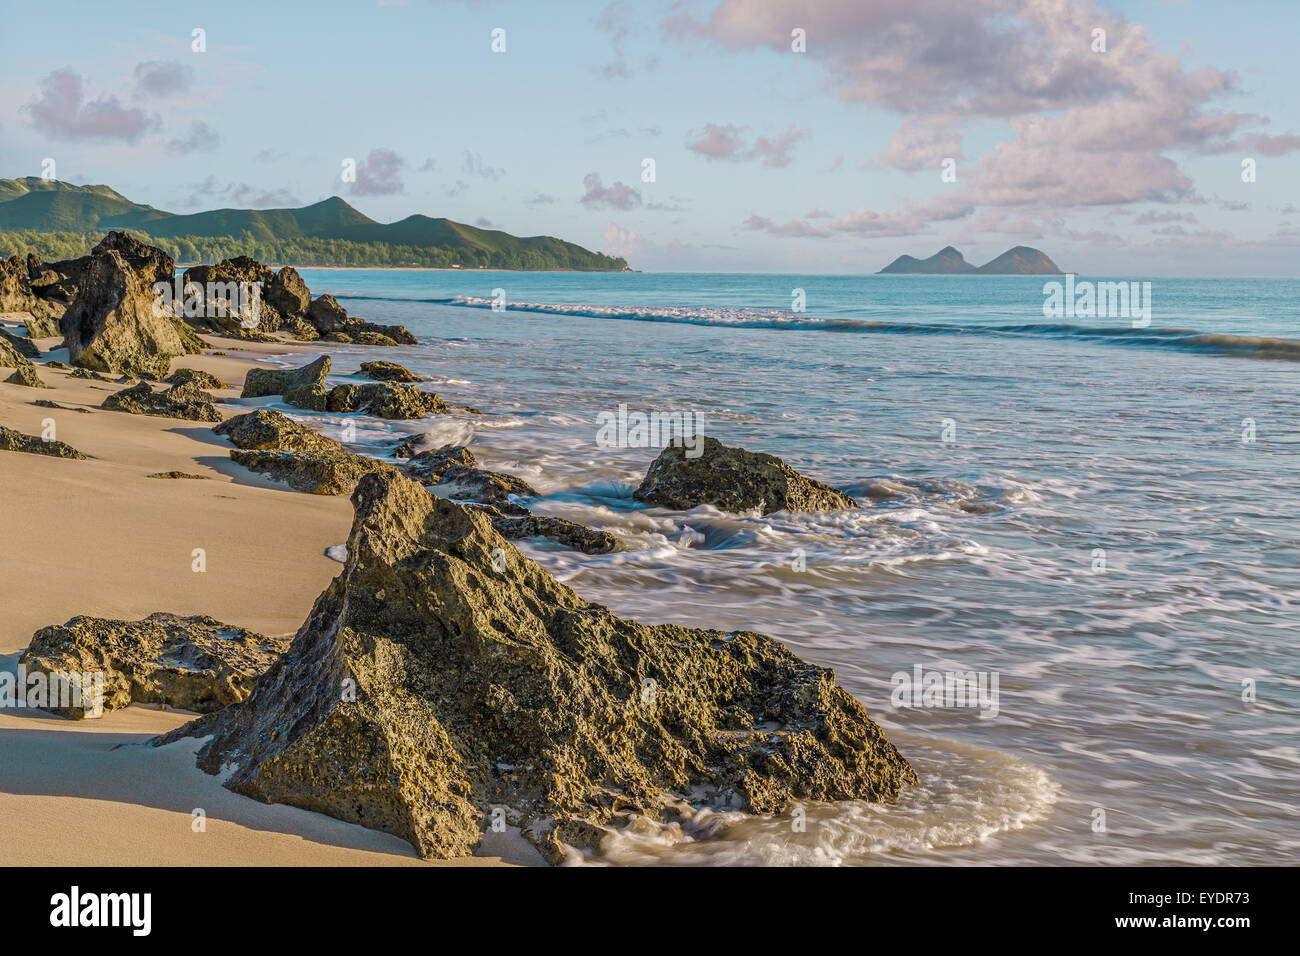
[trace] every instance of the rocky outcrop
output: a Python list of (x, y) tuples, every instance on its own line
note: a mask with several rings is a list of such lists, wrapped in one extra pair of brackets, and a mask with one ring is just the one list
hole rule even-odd
[[(154, 703), (205, 714), (246, 699), (253, 683), (289, 647), (290, 639), (265, 636), (203, 616), (183, 617), (158, 612), (140, 621), (131, 622), (78, 616), (63, 624), (37, 630), (19, 662), (30, 672), (57, 674), (103, 672), (102, 711), (107, 712), (136, 703)], [(81, 719), (87, 716), (83, 700), (78, 706), (46, 708), (65, 717)]]
[(233, 387), (207, 371), (188, 368), (181, 368), (173, 372), (163, 380), (168, 384), (177, 385), (191, 383), (201, 389), (214, 389), (221, 390)]
[(381, 361), (360, 363), (360, 374), (377, 381), (385, 381), (403, 383), (411, 383), (427, 381), (427, 378), (416, 375), (401, 365), (396, 363)]
[(298, 451), (342, 451), (341, 444), (302, 425), (280, 412), (270, 409), (259, 409), (250, 413), (234, 417), (215, 427), (215, 432), (228, 438), (238, 449), (263, 451), (275, 450)]
[(265, 284), (263, 295), (265, 303), (271, 306), (281, 315), (287, 319), (299, 319), (304, 318), (311, 303), (311, 294), (305, 282), (294, 268), (286, 266), (282, 268)]
[(0, 340), (19, 354), (30, 360), (40, 358), (40, 350), (28, 339), (14, 335), (6, 329), (0, 327)]
[(330, 390), (327, 397), (326, 410), (337, 413), (359, 412), (387, 419), (415, 419), (431, 414), (440, 414), (448, 412), (448, 408), (439, 396), (412, 385), (400, 385), (388, 382), (360, 385), (353, 384), (339, 385)]
[(365, 475), (373, 473), (396, 473), (392, 466), (372, 458), (339, 450), (284, 451), (280, 450), (236, 450), (231, 452), (231, 461), (285, 483), (295, 490), (316, 495), (337, 495), (350, 493)]
[(41, 379), (35, 369), (34, 365), (28, 364), (17, 368), (4, 382), (34, 388), (49, 388)]
[(484, 470), (453, 462), (443, 471), (436, 484), (440, 493), (447, 497), (493, 505), (510, 503), (511, 496), (531, 498), (540, 494), (523, 479), (513, 476)]
[(435, 485), (440, 482), (444, 473), (454, 464), (472, 467), (476, 465), (475, 455), (466, 447), (447, 445), (434, 450), (416, 453), (413, 448), (407, 449), (400, 445), (395, 456), (410, 459), (398, 467), (404, 475), (425, 485)]
[(152, 479), (176, 479), (199, 480), (207, 480), (209, 476), (188, 473), (177, 471), (170, 471), (166, 472), (152, 473), (145, 477)]
[(31, 360), (5, 338), (0, 337), (0, 367), (16, 368), (32, 364)]
[(325, 393), (324, 384), (332, 366), (329, 356), (322, 356), (310, 364), (296, 369), (280, 369), (254, 368), (247, 371), (241, 395), (244, 399), (271, 395), (306, 394), (319, 394), (322, 399), (321, 410), (325, 410), (323, 400)]
[(204, 286), (209, 283), (237, 283), (260, 284), (270, 282), (274, 276), (273, 270), (249, 256), (239, 256), (232, 259), (226, 259), (214, 264), (200, 264), (187, 269), (184, 274), (185, 281), (200, 286)]
[(452, 858), (471, 852), (496, 810), (554, 862), (563, 858), (564, 846), (593, 847), (605, 831), (636, 817), (670, 820), (682, 801), (761, 814), (781, 812), (797, 800), (889, 800), (916, 779), (912, 768), (830, 670), (804, 662), (763, 634), (638, 625), (584, 600), (510, 545), (481, 513), (432, 496), (400, 475), (367, 475), (353, 496), (356, 512), (343, 573), (323, 592), (290, 648), (256, 683), (247, 701), (198, 720), (158, 741), (213, 736), (199, 751), (199, 767), (210, 773), (226, 772), (225, 787), (265, 802), (289, 804), (399, 836), (426, 858)]
[(334, 332), (345, 332), (351, 320), (347, 312), (332, 295), (325, 294), (312, 301), (307, 311), (307, 319), (322, 335)]
[(45, 303), (38, 301), (34, 307), (28, 310), (29, 317), (26, 321), (27, 336), (31, 339), (43, 339), (61, 336), (60, 321), (66, 307), (60, 306), (56, 309)]
[(137, 374), (145, 372), (160, 378), (168, 373), (171, 358), (195, 351), (192, 342), (183, 340), (176, 320), (161, 309), (151, 286), (158, 281), (171, 282), (172, 261), (165, 253), (144, 245), (122, 233), (110, 233), (94, 250), (76, 294), (63, 317), (62, 328), (72, 364), (105, 372)]
[(859, 508), (858, 503), (845, 494), (804, 476), (775, 456), (724, 445), (716, 439), (704, 437), (702, 456), (690, 458), (680, 438), (665, 448), (652, 464), (633, 498), (677, 510), (687, 510), (705, 503), (731, 513), (757, 512), (764, 514), (780, 511), (805, 512)]
[(474, 503), (465, 505), (487, 516), (496, 531), (506, 538), (512, 540), (540, 537), (587, 554), (606, 554), (620, 549), (620, 542), (614, 535), (561, 518), (536, 514), (520, 505), (509, 503), (491, 505)]
[(191, 383), (176, 385), (157, 393), (148, 382), (142, 382), (106, 397), (101, 406), (105, 409), (152, 416), (208, 422), (222, 422), (222, 415), (215, 405), (216, 398)]
[(59, 458), (83, 460), (87, 457), (71, 446), (59, 441), (47, 441), (39, 437), (28, 435), (0, 425), (0, 451), (9, 451), (50, 456)]

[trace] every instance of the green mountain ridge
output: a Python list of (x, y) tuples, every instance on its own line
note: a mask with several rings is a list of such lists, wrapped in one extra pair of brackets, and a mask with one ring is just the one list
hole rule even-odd
[[(551, 236), (518, 237), (505, 232), (417, 214), (392, 223), (381, 223), (368, 217), (337, 196), (303, 207), (261, 210), (226, 208), (190, 214), (175, 214), (131, 201), (106, 185), (77, 185), (31, 177), (0, 181), (0, 232), (85, 233), (122, 229), (140, 231), (155, 239), (190, 240), (228, 239), (230, 244), (297, 250), (299, 255), (313, 256), (325, 244), (337, 242), (367, 246), (374, 257), (396, 265), (430, 258), (411, 251), (437, 252), (438, 263), (525, 268), (569, 268), (608, 271), (626, 270), (626, 262)], [(343, 251), (357, 255), (350, 245)]]
[(1013, 247), (982, 266), (977, 267), (968, 262), (960, 251), (951, 246), (946, 247), (927, 259), (918, 259), (909, 255), (901, 255), (876, 274), (975, 274), (998, 275), (1062, 274), (1062, 270), (1042, 251), (1026, 246)]

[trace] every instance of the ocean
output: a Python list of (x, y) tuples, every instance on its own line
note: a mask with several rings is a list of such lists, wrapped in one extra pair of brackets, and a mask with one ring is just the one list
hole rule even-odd
[[(585, 597), (643, 622), (762, 631), (835, 672), (913, 763), (922, 781), (895, 804), (806, 805), (799, 814), (764, 819), (703, 811), (685, 826), (642, 825), (611, 837), (589, 864), (1280, 864), (1300, 859), (1300, 668), (1297, 664), (1300, 470), (1300, 281), (1281, 279), (1152, 279), (1149, 318), (1044, 316), (1045, 277), (624, 274), (302, 270), (308, 285), (370, 321), (406, 324), (421, 345), (395, 351), (330, 345), (337, 373), (368, 359), (389, 358), (427, 376), (446, 401), (482, 411), (406, 423), (354, 417), (356, 450), (384, 456), (400, 434), (429, 433), (432, 443), (469, 443), (483, 467), (523, 476), (543, 494), (535, 509), (615, 532), (627, 549), (594, 557), (531, 541), (524, 550)], [(601, 447), (597, 416), (628, 410), (697, 413), (708, 436), (782, 457), (805, 474), (849, 491), (868, 506), (860, 511), (759, 517), (645, 508), (630, 497), (658, 449)], [(954, 674), (978, 677), (984, 698), (918, 691)], [(345, 418), (288, 411), (339, 438)]]

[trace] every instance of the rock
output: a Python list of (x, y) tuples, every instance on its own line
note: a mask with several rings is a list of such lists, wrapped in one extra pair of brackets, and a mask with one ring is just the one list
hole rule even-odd
[(0, 425), (0, 450), (44, 455), (68, 459), (85, 460), (86, 456), (67, 444), (59, 441), (47, 441), (41, 438), (25, 434)]
[(24, 366), (19, 366), (5, 381), (6, 383), (19, 385), (34, 388), (49, 388), (38, 376), (34, 365), (29, 364)]
[(858, 508), (859, 504), (849, 496), (802, 475), (775, 456), (724, 445), (716, 439), (705, 437), (702, 456), (688, 458), (680, 437), (663, 450), (650, 467), (645, 478), (634, 494), (635, 499), (675, 510), (687, 510), (707, 503), (723, 511), (742, 513), (757, 510), (763, 515), (778, 511), (805, 512)]
[(346, 311), (332, 295), (325, 294), (312, 301), (307, 311), (307, 320), (323, 335), (337, 331), (346, 331), (348, 326), (353, 322)]
[(227, 773), (225, 787), (261, 801), (293, 805), (398, 836), (425, 858), (456, 858), (472, 851), (499, 806), (552, 863), (563, 858), (565, 844), (588, 847), (635, 815), (667, 821), (681, 801), (760, 814), (780, 813), (797, 800), (890, 800), (916, 779), (912, 768), (830, 670), (803, 662), (777, 641), (759, 634), (641, 625), (584, 600), (506, 542), (482, 514), (432, 496), (399, 475), (367, 475), (353, 496), (356, 513), (342, 573), (323, 593), (289, 649), (255, 684), (246, 702), (199, 719), (156, 741), (213, 736), (199, 751), (198, 765), (208, 773)]
[(295, 490), (318, 495), (337, 495), (350, 493), (365, 475), (377, 472), (397, 474), (392, 466), (372, 458), (343, 451), (323, 450), (304, 451), (254, 450), (236, 450), (231, 452), (231, 459), (238, 464), (286, 483)]
[(305, 316), (311, 303), (311, 294), (305, 282), (294, 268), (286, 266), (281, 268), (264, 286), (264, 300), (286, 318), (301, 318)]
[(290, 318), (282, 326), (282, 330), (287, 332), (296, 339), (302, 341), (314, 341), (320, 338), (320, 334), (312, 325), (301, 318)]
[(45, 362), (46, 367), (60, 370), (71, 371), (71, 367), (65, 363), (53, 360)]
[(189, 325), (178, 319), (173, 319), (172, 322), (185, 350), (185, 354), (201, 354), (208, 346)]
[(330, 373), (331, 363), (329, 356), (322, 356), (310, 364), (296, 369), (281, 369), (253, 368), (247, 372), (241, 397), (252, 398), (270, 395), (284, 395), (293, 389), (317, 387), (323, 389), (326, 376)]
[(322, 385), (310, 385), (292, 389), (284, 394), (284, 400), (286, 404), (306, 410), (322, 412), (327, 410), (328, 401), (326, 391)]
[(203, 370), (187, 368), (180, 368), (163, 380), (168, 384), (177, 385), (191, 382), (202, 389), (227, 389), (232, 387), (211, 373)]
[(360, 385), (349, 384), (336, 386), (328, 392), (327, 410), (336, 413), (359, 412), (387, 419), (415, 419), (430, 414), (446, 413), (448, 409), (442, 399), (434, 393), (425, 391), (413, 385), (400, 385), (388, 382)]
[(216, 426), (213, 431), (228, 438), (238, 448), (247, 450), (342, 451), (341, 444), (308, 428), (279, 412), (271, 409), (259, 409), (250, 413), (234, 417)]
[[(168, 373), (171, 358), (192, 352), (192, 346), (182, 339), (176, 320), (157, 306), (159, 301), (151, 288), (152, 276), (160, 266), (153, 264), (135, 270), (116, 250), (102, 250), (107, 238), (97, 248), (76, 295), (64, 316), (62, 327), (72, 364), (105, 372), (134, 374), (144, 372), (160, 378)], [(155, 249), (168, 263), (170, 258)]]
[[(92, 268), (96, 258), (102, 257), (109, 251), (116, 252), (131, 270), (137, 272), (146, 289), (151, 289), (152, 285), (159, 282), (172, 284), (175, 276), (175, 264), (173, 258), (159, 248), (146, 245), (124, 231), (110, 231), (92, 250), (90, 256)], [(89, 278), (84, 270), (79, 281), (84, 284)]]
[(106, 377), (97, 372), (83, 368), (76, 368), (70, 373), (69, 378), (88, 379), (104, 382), (111, 381)]
[(215, 398), (192, 383), (176, 385), (161, 392), (154, 392), (151, 385), (146, 381), (106, 397), (101, 406), (103, 409), (120, 411), (136, 414), (209, 422), (222, 422), (222, 416), (215, 406)]
[(61, 336), (60, 323), (65, 307), (38, 301), (37, 306), (29, 311), (29, 318), (25, 321), (28, 339), (38, 339), (53, 338)]
[(5, 338), (0, 337), (0, 367), (16, 368), (33, 364), (28, 358)]
[(453, 462), (443, 472), (436, 488), (445, 496), (463, 500), (469, 500), (484, 504), (508, 504), (511, 496), (528, 497), (538, 497), (538, 492), (524, 480), (513, 476), (483, 470)]
[(200, 480), (208, 480), (209, 476), (193, 474), (177, 471), (170, 471), (166, 472), (152, 473), (145, 477), (152, 479), (177, 479)]
[(239, 256), (232, 259), (226, 259), (214, 264), (200, 264), (187, 269), (184, 274), (185, 281), (202, 287), (210, 283), (237, 283), (260, 284), (270, 282), (274, 276), (273, 270), (249, 256)]
[(465, 506), (485, 514), (492, 523), (494, 529), (507, 539), (514, 540), (535, 537), (541, 537), (588, 554), (603, 554), (613, 552), (621, 547), (619, 540), (610, 533), (593, 529), (562, 518), (535, 514), (520, 506), (497, 506), (481, 504), (471, 504)]
[(367, 330), (362, 330), (356, 334), (353, 340), (355, 344), (378, 347), (396, 347), (398, 342), (385, 334), (378, 333)]
[(426, 485), (434, 485), (441, 481), (443, 474), (454, 464), (472, 467), (476, 464), (476, 458), (466, 446), (445, 445), (436, 450), (417, 453), (412, 448), (410, 454), (401, 454), (402, 450), (400, 446), (396, 456), (410, 459), (398, 468), (403, 474)]
[(427, 381), (429, 379), (414, 374), (400, 364), (382, 361), (360, 363), (360, 374), (375, 380), (403, 383), (411, 383)]
[(348, 335), (341, 332), (336, 331), (328, 333), (321, 337), (322, 341), (340, 344), (352, 344), (354, 340)]
[(91, 414), (92, 412), (88, 409), (76, 407), (65, 406), (53, 401), (46, 399), (41, 399), (33, 402), (32, 404), (40, 407), (44, 407), (57, 410), (69, 411), (82, 414)]
[(31, 359), (39, 359), (41, 354), (39, 349), (28, 339), (14, 335), (6, 329), (0, 327), (0, 340), (26, 358)]
[[(205, 714), (246, 699), (252, 684), (290, 646), (290, 638), (268, 637), (203, 616), (183, 617), (161, 612), (134, 622), (79, 616), (62, 625), (49, 626), (37, 631), (19, 661), (29, 672), (60, 673), (103, 672), (103, 712), (108, 712), (135, 703), (154, 703)], [(87, 716), (83, 706), (66, 708), (50, 707), (45, 709), (76, 720)]]
[[(55, 302), (67, 305), (75, 296), (83, 276), (91, 261), (90, 254), (73, 259), (59, 261), (48, 265), (38, 281), (32, 282), (33, 292), (46, 302)], [(54, 274), (53, 280), (46, 272)]]

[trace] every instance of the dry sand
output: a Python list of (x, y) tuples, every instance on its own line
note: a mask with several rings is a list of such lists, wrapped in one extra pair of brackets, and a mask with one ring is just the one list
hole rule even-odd
[[(35, 630), (79, 614), (135, 620), (155, 611), (202, 614), (267, 634), (292, 634), (340, 567), (323, 552), (346, 539), (353, 513), (348, 498), (299, 494), (236, 467), (210, 425), (101, 410), (98, 406), (119, 385), (69, 377), (69, 372), (37, 366), (47, 390), (2, 383), (10, 370), (0, 370), (0, 424), (37, 436), (52, 419), (58, 438), (90, 457), (86, 462), (0, 451), (0, 670), (12, 670)], [(157, 749), (143, 745), (150, 737), (184, 723), (192, 715), (136, 706), (89, 721), (67, 721), (32, 711), (0, 710), (0, 839), (8, 864), (260, 865), (421, 864), (408, 844), (397, 838), (295, 808), (265, 805), (230, 792), (194, 766), (195, 741)], [(186, 356), (172, 366), (206, 369), (236, 387), (258, 357), (301, 350), (309, 361), (311, 347), (230, 342), (214, 338), (207, 341), (228, 356)], [(489, 835), (480, 856), (456, 863), (541, 863), (541, 857), (516, 834)], [(37, 340), (44, 360), (67, 360), (55, 340)], [(152, 479), (148, 474), (171, 471), (205, 475), (208, 480)], [(40, 398), (92, 412), (84, 414), (35, 406)], [(194, 809), (206, 812), (206, 833), (193, 830)], [(195, 548), (205, 551), (206, 572), (193, 571)], [(234, 401), (239, 388), (214, 394)], [(10, 331), (19, 316), (0, 315)]]

